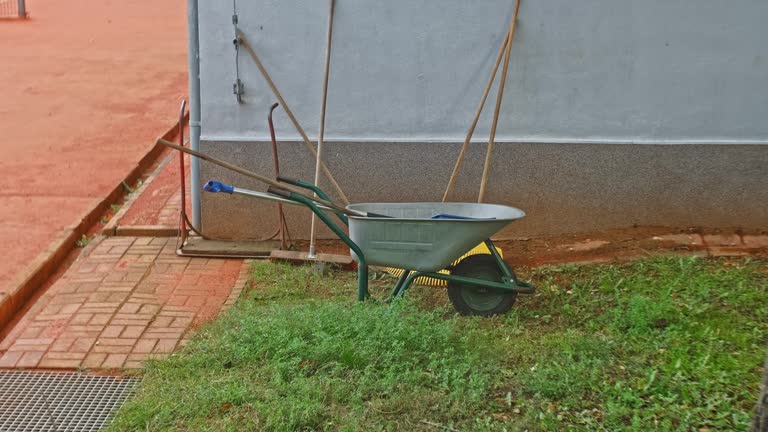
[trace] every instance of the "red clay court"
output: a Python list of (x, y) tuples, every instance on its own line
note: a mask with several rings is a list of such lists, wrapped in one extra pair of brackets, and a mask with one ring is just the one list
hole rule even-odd
[(68, 228), (78, 223), (95, 201), (100, 201), (128, 174), (152, 147), (156, 138), (175, 123), (180, 101), (187, 93), (186, 56), (186, 14), (184, 1), (83, 1), (30, 0), (27, 4), (30, 20), (0, 21), (0, 143), (3, 153), (0, 163), (0, 239), (0, 293), (7, 290), (15, 277)]

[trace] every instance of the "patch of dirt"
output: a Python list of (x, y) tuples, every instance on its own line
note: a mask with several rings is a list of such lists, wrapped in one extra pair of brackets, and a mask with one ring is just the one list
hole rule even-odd
[[(703, 242), (695, 240), (705, 235), (763, 235), (760, 231), (748, 232), (738, 229), (717, 229), (654, 227), (630, 227), (632, 228), (607, 230), (599, 232), (496, 240), (494, 243), (501, 248), (506, 261), (513, 266), (534, 267), (540, 265), (573, 262), (581, 263), (592, 262), (608, 262), (666, 253), (707, 254), (707, 245)], [(317, 240), (317, 252), (349, 255), (349, 248), (340, 240)], [(768, 250), (740, 248), (752, 255), (765, 256)], [(308, 241), (296, 241), (293, 246), (298, 250), (308, 250)]]

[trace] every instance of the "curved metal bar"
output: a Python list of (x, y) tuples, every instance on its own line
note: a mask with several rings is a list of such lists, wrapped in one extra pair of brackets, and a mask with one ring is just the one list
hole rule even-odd
[(328, 215), (315, 204), (315, 202), (295, 193), (291, 192), (289, 198), (306, 206), (332, 230), (344, 243), (354, 251), (358, 259), (358, 301), (363, 301), (370, 297), (368, 289), (368, 269), (362, 249), (335, 223), (331, 219)]

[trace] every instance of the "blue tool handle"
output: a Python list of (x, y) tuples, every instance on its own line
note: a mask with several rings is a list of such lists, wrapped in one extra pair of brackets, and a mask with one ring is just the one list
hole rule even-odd
[(234, 192), (234, 186), (224, 184), (218, 181), (213, 180), (209, 180), (204, 186), (205, 191), (214, 193), (223, 192), (231, 194)]
[(431, 219), (441, 219), (446, 220), (444, 219), (453, 220), (487, 220), (496, 219), (494, 218), (480, 218), (461, 216), (457, 215), (445, 214), (439, 214), (432, 216)]

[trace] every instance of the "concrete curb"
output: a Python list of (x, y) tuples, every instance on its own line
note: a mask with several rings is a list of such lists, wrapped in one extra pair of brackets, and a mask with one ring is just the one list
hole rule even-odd
[(180, 235), (180, 231), (177, 227), (161, 225), (136, 225), (132, 226), (116, 226), (113, 236), (147, 237), (177, 237)]
[[(4, 331), (7, 324), (12, 321), (18, 311), (23, 309), (27, 302), (58, 268), (76, 244), (77, 240), (87, 233), (92, 226), (96, 224), (109, 207), (121, 197), (124, 192), (124, 184), (118, 183), (106, 197), (97, 199), (92, 202), (88, 210), (79, 222), (67, 228), (12, 281), (9, 292), (0, 293), (0, 334)], [(165, 147), (156, 143), (128, 174), (123, 181), (129, 184), (135, 182), (161, 155)], [(178, 128), (178, 122), (173, 125), (160, 137), (164, 139), (172, 139)]]

